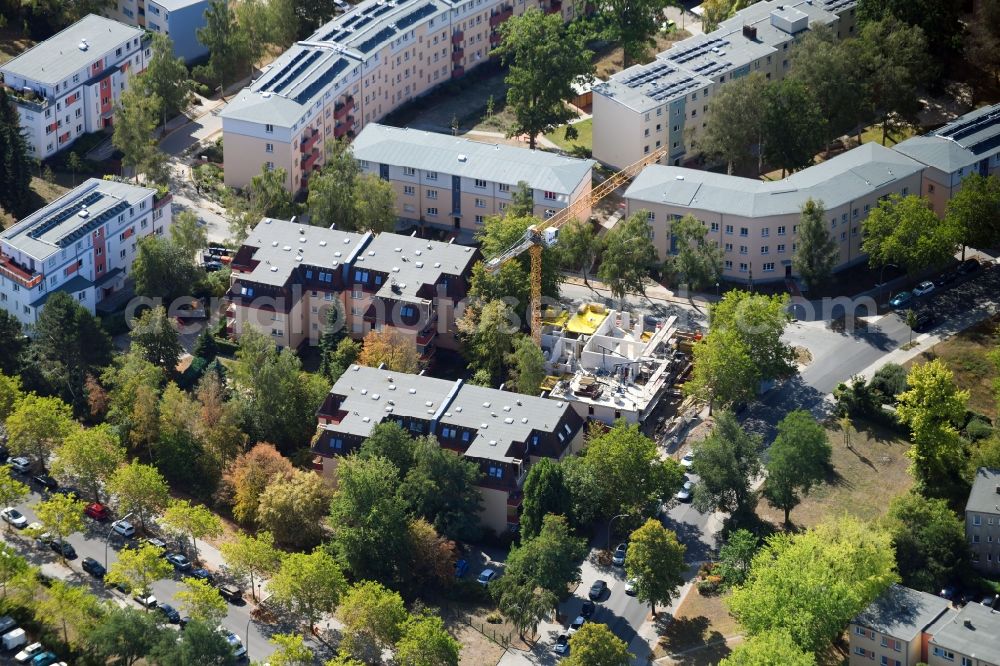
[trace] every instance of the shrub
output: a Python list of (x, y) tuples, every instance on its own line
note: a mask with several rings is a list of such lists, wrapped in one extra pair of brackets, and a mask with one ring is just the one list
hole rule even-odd
[(888, 363), (876, 372), (869, 383), (869, 388), (882, 397), (883, 403), (895, 403), (898, 395), (907, 389), (907, 371), (901, 366), (894, 363)]
[(500, 613), (495, 611), (489, 613), (486, 617), (486, 622), (492, 624), (500, 624), (504, 621)]
[(698, 592), (704, 596), (718, 594), (721, 584), (719, 580), (714, 580), (718, 577), (709, 577), (709, 578), (698, 582), (697, 586)]
[(993, 427), (984, 417), (978, 416), (974, 416), (967, 424), (965, 428), (965, 434), (972, 442), (989, 438), (993, 433)]

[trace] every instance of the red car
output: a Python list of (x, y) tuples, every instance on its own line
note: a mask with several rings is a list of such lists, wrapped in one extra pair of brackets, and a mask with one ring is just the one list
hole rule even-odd
[(85, 515), (97, 521), (105, 521), (109, 516), (109, 512), (107, 507), (98, 503), (90, 503), (84, 510)]

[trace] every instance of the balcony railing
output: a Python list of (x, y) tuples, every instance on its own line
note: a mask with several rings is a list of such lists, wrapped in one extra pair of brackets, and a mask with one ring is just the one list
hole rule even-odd
[(344, 118), (353, 108), (353, 102), (349, 105), (345, 103), (340, 103), (335, 106), (334, 115), (335, 119), (340, 120)]
[(24, 269), (14, 262), (13, 259), (5, 255), (0, 255), (0, 274), (18, 283), (26, 288), (32, 288), (40, 283), (44, 277), (40, 274), (33, 274)]
[(302, 170), (305, 172), (311, 171), (319, 156), (319, 151), (314, 149), (315, 150), (302, 160)]
[(464, 49), (460, 48), (455, 48), (452, 55), (452, 59), (453, 63), (457, 63), (461, 62), (464, 56)]
[(460, 30), (452, 34), (452, 44), (455, 45), (460, 44), (464, 38), (464, 32)]
[(309, 153), (315, 145), (318, 140), (320, 133), (318, 129), (313, 129), (312, 134), (302, 141), (300, 149), (302, 153)]
[(15, 103), (26, 108), (36, 112), (41, 112), (50, 106), (50, 100), (35, 93), (27, 93), (5, 85), (6, 93), (13, 99)]
[(452, 78), (458, 78), (464, 75), (464, 67), (456, 66), (452, 72)]

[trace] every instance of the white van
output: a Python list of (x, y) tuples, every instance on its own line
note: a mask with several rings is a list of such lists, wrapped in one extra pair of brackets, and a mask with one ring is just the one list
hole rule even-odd
[(27, 638), (25, 631), (19, 627), (3, 635), (2, 640), (3, 650), (9, 652), (26, 644)]

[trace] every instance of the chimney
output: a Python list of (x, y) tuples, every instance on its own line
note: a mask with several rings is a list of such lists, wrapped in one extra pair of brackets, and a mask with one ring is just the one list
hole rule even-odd
[(742, 29), (742, 34), (749, 39), (756, 41), (757, 37), (757, 27), (749, 25), (744, 25)]
[(964, 624), (965, 628), (969, 629), (970, 630), (975, 630), (972, 620), (967, 618), (966, 620), (965, 618)]

